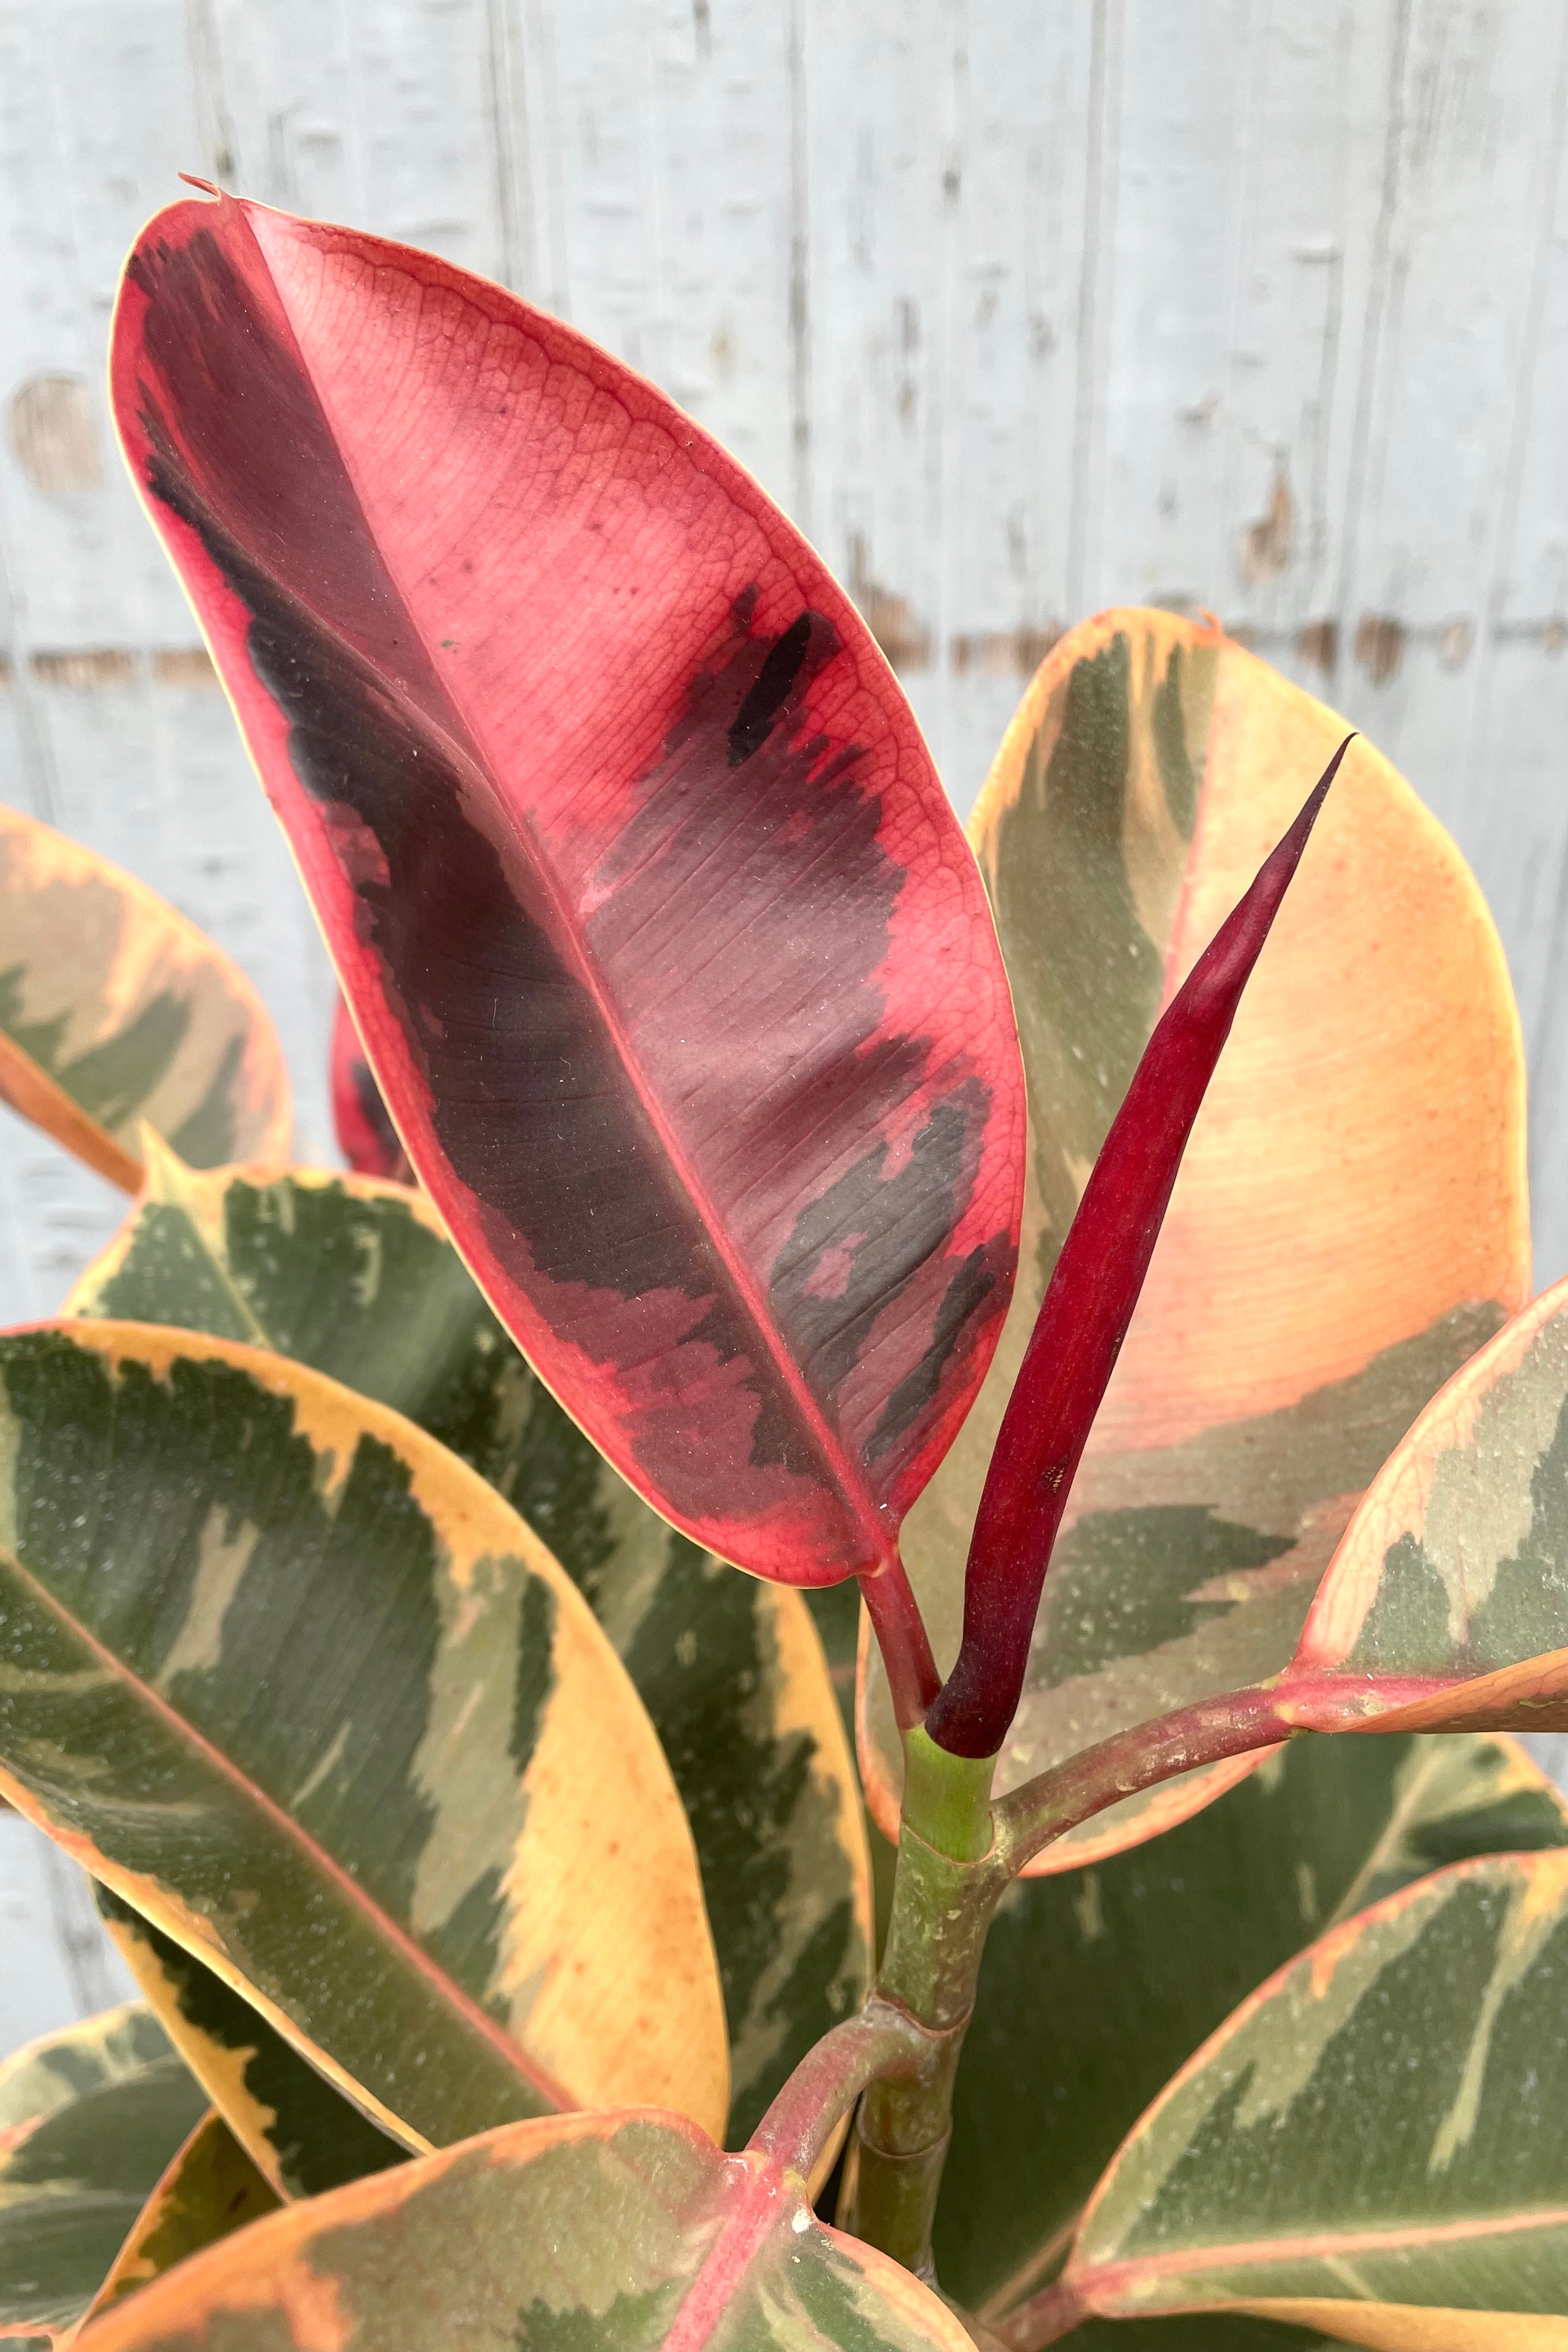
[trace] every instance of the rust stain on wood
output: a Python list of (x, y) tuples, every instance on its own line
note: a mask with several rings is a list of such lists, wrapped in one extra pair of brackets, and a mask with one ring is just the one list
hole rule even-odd
[(884, 587), (871, 574), (865, 538), (858, 533), (850, 541), (849, 591), (877, 642), (895, 673), (930, 668), (932, 650), (931, 632), (914, 614), (907, 599)]
[(1331, 673), (1337, 666), (1339, 648), (1338, 623), (1331, 617), (1323, 617), (1310, 621), (1302, 626), (1295, 639), (1298, 657), (1325, 673)]
[(1357, 626), (1354, 643), (1355, 658), (1375, 686), (1390, 683), (1401, 667), (1406, 634), (1404, 625), (1392, 614), (1363, 614)]
[(973, 670), (994, 676), (1031, 677), (1064, 633), (1060, 625), (1053, 622), (1038, 626), (1023, 625), (1012, 630), (954, 636), (951, 650), (952, 667), (960, 676)]
[(216, 688), (218, 681), (209, 656), (204, 646), (160, 650), (153, 655), (152, 663), (153, 678), (161, 685), (205, 690)]
[(75, 375), (45, 373), (26, 381), (9, 403), (8, 425), (11, 446), (25, 474), (35, 488), (48, 496), (89, 490), (102, 486), (103, 470), (97, 426), (88, 385)]
[[(136, 681), (141, 656), (139, 650), (119, 647), (80, 647), (37, 651), (29, 656), (28, 668), (37, 683), (73, 691), (100, 691), (123, 688)], [(216, 690), (218, 681), (208, 654), (203, 646), (159, 649), (145, 656), (151, 677), (160, 686), (202, 691)], [(10, 683), (10, 664), (0, 656), (0, 685)]]
[(1247, 526), (1240, 538), (1239, 559), (1243, 577), (1251, 584), (1259, 584), (1279, 577), (1289, 567), (1295, 546), (1296, 509), (1285, 471), (1281, 467), (1276, 473), (1268, 505), (1265, 514)]
[(134, 680), (136, 665), (133, 654), (117, 647), (35, 652), (29, 661), (30, 673), (42, 684), (75, 690), (98, 690), (126, 686)]

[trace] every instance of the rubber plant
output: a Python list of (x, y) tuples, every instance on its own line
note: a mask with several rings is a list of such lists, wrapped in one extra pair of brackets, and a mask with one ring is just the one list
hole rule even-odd
[[(139, 1198), (52, 1323), (0, 1336), (0, 1791), (86, 1865), (143, 2003), (24, 2053), (0, 2079), (0, 2330), (119, 2347), (502, 2347), (563, 2352), (1100, 2343), (1238, 2352), (1342, 2339), (1395, 2351), (1568, 2345), (1568, 1812), (1514, 1732), (1568, 1728), (1568, 1286), (1529, 1304), (1520, 1034), (1497, 938), (1455, 849), (1375, 750), (1208, 622), (1113, 611), (1062, 638), (1030, 685), (963, 839), (897, 684), (851, 603), (754, 483), (656, 390), (568, 328), (431, 256), (223, 196), (174, 205), (136, 242), (113, 324), (111, 394), (131, 473), (190, 597), (342, 981), (333, 1088), (349, 1173), (289, 1165), (281, 1135), (226, 1112), (229, 1150), (199, 1150), (149, 1081), (115, 1096)], [(10, 1098), (108, 1170), (81, 1039), (122, 1034), (153, 947), (94, 954), (38, 909), (68, 873), (149, 942), (179, 919), (37, 828), (16, 866)], [(207, 993), (245, 1007), (218, 1093), (280, 1063), (268, 1027), (212, 950)], [(837, 1653), (858, 1587), (858, 1784), (813, 1610)], [(897, 1843), (873, 1954), (871, 1849)]]

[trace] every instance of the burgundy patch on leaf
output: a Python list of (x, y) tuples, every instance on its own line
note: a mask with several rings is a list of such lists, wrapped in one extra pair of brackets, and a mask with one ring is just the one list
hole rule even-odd
[(1201, 956), (1155, 1027), (1105, 1139), (1058, 1259), (999, 1431), (977, 1513), (966, 1569), (963, 1639), (952, 1675), (925, 1719), (929, 1736), (953, 1754), (979, 1759), (997, 1753), (1018, 1706), (1044, 1578), (1078, 1465), (1135, 1308), (1193, 1127), (1244, 992), (1351, 737), (1347, 735), (1291, 827)]
[(316, 905), (372, 1065), (416, 1169), (508, 1328), (595, 1442), (645, 1496), (700, 1541), (760, 1573), (813, 1583), (890, 1563), (900, 1520), (940, 1459), (985, 1370), (1007, 1303), (1016, 1248), (1024, 1128), (1022, 1080), (1007, 987), (980, 879), (901, 695), (860, 620), (806, 544), (725, 455), (651, 387), (562, 325), (431, 256), (229, 200), (171, 206), (139, 239), (116, 314), (111, 383), (130, 465), (197, 609)]
[(405, 1183), (412, 1181), (412, 1171), (361, 1044), (345, 1000), (340, 994), (334, 1017), (331, 1051), (330, 1079), (333, 1121), (338, 1143), (350, 1167), (358, 1173)]

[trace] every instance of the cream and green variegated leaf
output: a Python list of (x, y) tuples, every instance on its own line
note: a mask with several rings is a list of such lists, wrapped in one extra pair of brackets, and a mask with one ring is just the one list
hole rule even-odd
[(886, 2256), (817, 2222), (800, 2178), (755, 2152), (726, 2157), (691, 2126), (668, 2114), (570, 2115), (510, 2127), (291, 2209), (194, 2260), (97, 2322), (83, 2341), (90, 2352), (303, 2352), (329, 2342), (336, 2352), (378, 2352), (416, 2342), (422, 2352), (973, 2352), (965, 2330), (935, 2294)]
[(0, 1336), (0, 1790), (140, 1913), (207, 1963), (391, 2135), (416, 2147), (447, 2144), (500, 2120), (651, 2094), (721, 2128), (729, 2105), (723, 2011), (690, 1834), (647, 1713), (574, 1585), (496, 1490), (410, 1422), (295, 1362), (233, 1343), (142, 1326), (80, 1321)]
[(692, 1827), (730, 2021), (732, 2096), (728, 2138), (740, 2145), (785, 2076), (822, 2032), (859, 2002), (868, 1979), (870, 1929), (869, 1865), (853, 1768), (805, 1600), (795, 1591), (739, 1575), (668, 1528), (629, 1489), (538, 1381), (488, 1308), (424, 1194), (373, 1180), (302, 1170), (193, 1171), (150, 1139), (145, 1192), (129, 1221), (67, 1302), (74, 1311), (182, 1326), (261, 1343), (405, 1413), (482, 1474), (543, 1538), (594, 1609), (648, 1708)]
[(210, 2109), (174, 2156), (125, 2239), (112, 2266), (84, 2316), (82, 2325), (185, 2260), (279, 2209), (280, 2201), (215, 2109)]
[[(1505, 1737), (1405, 1737), (1379, 1741), (1302, 1737), (1271, 1751), (1247, 1780), (1165, 1835), (1074, 1873), (1013, 1884), (991, 1928), (955, 2089), (952, 2145), (936, 2216), (938, 2276), (960, 2303), (994, 2328), (1057, 2273), (1096, 2179), (1145, 2106), (1237, 2004), (1321, 1932), (1432, 1870), (1478, 1854), (1568, 1846), (1568, 1804), (1520, 1745)], [(1212, 2321), (1212, 2352), (1241, 2352), (1256, 2323)]]
[(1393, 1454), (1362, 1502), (1317, 1595), (1292, 1664), (1279, 1688), (1279, 1710), (1286, 1719), (1328, 1728), (1497, 1725), (1531, 1730), (1568, 1730), (1568, 1281), (1547, 1291), (1494, 1338), (1431, 1404)]
[(67, 2028), (27, 2045), (0, 2063), (0, 2336), (58, 2333), (79, 2320), (94, 2297), (149, 2195), (207, 2105), (200, 2087), (181, 2063), (151, 2011), (136, 2002)]
[(0, 1097), (123, 1190), (135, 1191), (142, 1174), (138, 1127), (145, 1119), (198, 1167), (255, 1155), (287, 1156), (291, 1129), (290, 1092), (281, 1050), (270, 1020), (247, 979), (211, 940), (142, 882), (41, 823), (7, 808), (0, 813)]
[(109, 1934), (184, 2062), (221, 2112), (234, 2137), (279, 2198), (291, 2200), (312, 2196), (407, 2159), (408, 2147), (379, 2128), (221, 1977), (102, 1885), (94, 1889)]
[[(1194, 1131), (1138, 1309), (1079, 1474), (1041, 1602), (1025, 1699), (997, 1769), (1002, 1792), (1102, 1737), (1283, 1669), (1354, 1503), (1428, 1399), (1529, 1295), (1522, 1055), (1506, 964), (1479, 893), (1452, 844), (1381, 755), (1360, 740), (1345, 761), (1252, 980)], [(1289, 823), (1345, 732), (1344, 721), (1215, 629), (1165, 613), (1103, 614), (1062, 639), (1029, 687), (971, 822), (1013, 985), (1029, 1090), (1031, 1139), (1018, 1289), (989, 1379), (953, 1447), (905, 1525), (903, 1552), (944, 1668), (955, 1653), (968, 1536), (1004, 1405), (1078, 1197), (1158, 1013)], [(1031, 1871), (1068, 1869), (1180, 1820), (1251, 1768), (1243, 1758), (1130, 1799), (1042, 1852)], [(892, 1822), (901, 1766), (879, 1666), (862, 1672), (862, 1766), (879, 1821)]]
[(1018, 2352), (1064, 2334), (1080, 2311), (1126, 2316), (1180, 2310), (1247, 2310), (1387, 2352), (1542, 2352), (1568, 2342), (1568, 1852), (1468, 1861), (1419, 1881), (1326, 1935), (1244, 2003), (1176, 2077), (1124, 2142), (1093, 2197), (1063, 2281), (1006, 2333)]
[[(1070, 2339), (1072, 2352), (1335, 2352), (1335, 2341), (1316, 2329), (1303, 2329), (1247, 2315), (1175, 2314), (1131, 2321), (1090, 2318), (1075, 2326)], [(1013, 2352), (1005, 2328), (991, 2336), (991, 2347)]]

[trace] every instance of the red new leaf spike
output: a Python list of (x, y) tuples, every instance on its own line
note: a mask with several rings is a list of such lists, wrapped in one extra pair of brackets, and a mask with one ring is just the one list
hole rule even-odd
[(1100, 1150), (1054, 1271), (1001, 1426), (978, 1510), (967, 1563), (963, 1641), (953, 1670), (926, 1719), (928, 1736), (953, 1754), (979, 1759), (998, 1751), (1018, 1705), (1037, 1611), (1050, 1553), (1081, 1454), (1138, 1300), (1187, 1141), (1245, 988), (1352, 734), (1342, 743), (1300, 814), (1203, 954), (1153, 1031)]
[[(1022, 1182), (1023, 1084), (1008, 988), (980, 878), (902, 695), (863, 622), (805, 541), (725, 453), (653, 387), (571, 330), (441, 258), (226, 197), (174, 205), (141, 233), (117, 308), (110, 369), (114, 413), (135, 481), (190, 594), (328, 939), (367, 1056), (417, 1174), (506, 1326), (568, 1409), (633, 1485), (689, 1535), (760, 1574), (808, 1585), (859, 1573), (897, 1614), (899, 1523), (944, 1452), (988, 1364), (1011, 1289)], [(905, 1682), (933, 1693), (928, 1650)]]
[(413, 1173), (366, 1057), (346, 1003), (340, 992), (333, 1023), (330, 1070), (332, 1115), (338, 1143), (351, 1168), (356, 1172), (405, 1183), (413, 1181)]

